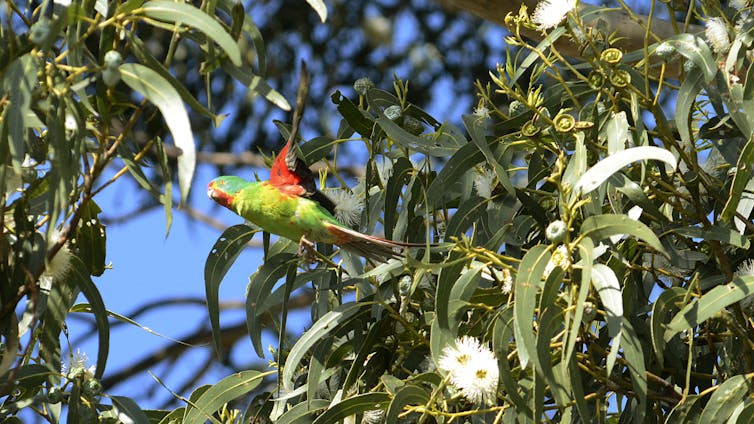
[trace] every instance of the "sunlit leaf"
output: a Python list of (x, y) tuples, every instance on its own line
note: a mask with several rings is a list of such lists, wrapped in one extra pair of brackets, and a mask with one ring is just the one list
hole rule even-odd
[(323, 23), (327, 20), (327, 9), (325, 4), (323, 0), (307, 0), (307, 2), (315, 11), (318, 15), (320, 19)]
[[(121, 79), (130, 87), (141, 94), (151, 102), (158, 107), (170, 130), (175, 144), (182, 151), (178, 158), (178, 177), (182, 202), (187, 198), (196, 166), (196, 149), (189, 119), (181, 97), (171, 84), (164, 79), (160, 74), (145, 66), (134, 63), (127, 63), (120, 66)], [(171, 2), (163, 2), (171, 4), (179, 4)]]
[[(749, 398), (748, 394), (751, 386), (752, 380), (750, 376), (738, 374), (729, 378), (719, 385), (710, 398), (699, 419), (699, 423), (721, 423), (728, 419), (733, 413), (736, 408)], [(739, 420), (738, 422), (744, 422)]]
[(605, 265), (601, 264), (594, 264), (591, 271), (592, 283), (604, 306), (607, 318), (608, 328), (610, 337), (614, 337), (621, 331), (621, 323), (623, 316), (623, 301), (619, 282), (612, 269)]
[(258, 386), (266, 376), (273, 375), (274, 371), (264, 373), (254, 370), (247, 370), (229, 375), (213, 385), (206, 390), (201, 395), (194, 403), (194, 407), (187, 410), (182, 422), (185, 424), (201, 424), (205, 423), (208, 417), (227, 403), (249, 392)]
[(597, 188), (616, 172), (635, 161), (644, 160), (658, 160), (668, 163), (673, 169), (676, 167), (677, 161), (671, 152), (662, 148), (651, 146), (640, 146), (626, 149), (611, 155), (603, 159), (586, 171), (579, 179), (574, 188), (574, 192), (588, 193)]
[(522, 368), (526, 368), (530, 360), (534, 360), (536, 366), (538, 359), (536, 353), (536, 340), (532, 326), (537, 294), (541, 286), (541, 282), (544, 271), (550, 259), (551, 254), (545, 245), (538, 245), (529, 250), (522, 260), (517, 273), (514, 292), (515, 296), (514, 309), (514, 333), (518, 355)]

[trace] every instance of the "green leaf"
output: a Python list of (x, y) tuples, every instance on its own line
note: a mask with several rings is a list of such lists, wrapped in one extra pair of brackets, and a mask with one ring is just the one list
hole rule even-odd
[(348, 303), (338, 306), (314, 322), (311, 328), (305, 332), (291, 349), (284, 366), (282, 378), (285, 389), (289, 391), (294, 389), (293, 377), (297, 374), (299, 365), (301, 361), (309, 352), (314, 345), (323, 340), (334, 330), (340, 329), (353, 319), (371, 311), (377, 305), (373, 305), (366, 303)]
[(427, 198), (430, 206), (434, 206), (440, 203), (444, 195), (453, 184), (460, 180), (462, 175), (471, 169), (471, 168), (484, 160), (484, 156), (475, 144), (471, 143), (460, 148), (448, 161), (432, 182), (427, 190)]
[(266, 261), (260, 266), (259, 270), (250, 277), (247, 289), (245, 306), (246, 312), (246, 320), (247, 326), (251, 340), (257, 354), (260, 358), (264, 358), (265, 353), (262, 346), (262, 315), (270, 305), (266, 302), (267, 298), (271, 296), (274, 287), (279, 280), (290, 273), (295, 271), (299, 260), (298, 256), (292, 253), (285, 252), (268, 257)]
[(322, 23), (326, 22), (327, 16), (327, 9), (325, 3), (321, 0), (307, 0), (307, 2), (315, 11), (318, 15)]
[(526, 368), (530, 359), (534, 360), (536, 369), (539, 369), (536, 347), (536, 340), (532, 326), (537, 294), (541, 285), (541, 280), (545, 269), (550, 259), (551, 255), (546, 245), (538, 245), (530, 249), (521, 261), (516, 278), (514, 296), (514, 328), (515, 340), (521, 367)]
[(605, 131), (607, 138), (607, 152), (608, 156), (626, 149), (626, 142), (630, 140), (629, 135), (629, 126), (625, 110), (616, 114), (613, 112), (605, 127)]
[(748, 296), (754, 294), (754, 276), (743, 276), (739, 277), (735, 277), (732, 282), (714, 288), (707, 292), (694, 302), (688, 304), (678, 312), (668, 325), (668, 330), (664, 337), (666, 341), (679, 332), (687, 329), (696, 327), (715, 315), (724, 308)]
[(532, 415), (525, 401), (519, 393), (518, 383), (507, 359), (509, 351), (509, 343), (513, 336), (513, 326), (514, 318), (512, 305), (505, 305), (496, 318), (494, 322), (492, 337), (492, 346), (494, 354), (498, 359), (498, 363), (500, 370), (499, 374), (507, 395), (515, 406), (518, 411), (525, 411), (528, 415)]
[(446, 240), (450, 237), (459, 237), (473, 226), (486, 214), (488, 203), (482, 197), (474, 196), (461, 203), (449, 221), (446, 230)]
[(748, 249), (750, 244), (748, 239), (744, 236), (735, 231), (725, 228), (720, 225), (715, 225), (711, 227), (705, 228), (693, 226), (678, 228), (673, 231), (681, 235), (694, 238), (700, 238), (704, 240), (714, 240), (721, 241), (739, 248)]
[(105, 259), (106, 251), (106, 236), (105, 227), (100, 221), (98, 216), (101, 211), (99, 207), (92, 199), (79, 206), (80, 219), (75, 234), (75, 236), (71, 242), (76, 249), (77, 254), (86, 266), (90, 274), (96, 276), (102, 275), (105, 269), (106, 263)]
[(515, 193), (515, 189), (506, 170), (506, 167), (501, 164), (494, 155), (488, 143), (487, 138), (484, 133), (487, 122), (487, 118), (481, 118), (475, 115), (464, 115), (462, 118), (473, 143), (476, 145), (483, 154), (487, 162), (494, 172), (504, 189), (510, 194)]
[(372, 410), (384, 410), (390, 401), (390, 395), (386, 393), (374, 392), (357, 395), (330, 406), (327, 410), (314, 421), (314, 424), (326, 424), (335, 423), (352, 415)]
[(706, 83), (710, 83), (717, 73), (718, 69), (717, 63), (706, 41), (698, 35), (687, 33), (683, 33), (675, 36), (664, 41), (675, 48), (679, 53), (694, 63), (699, 69), (703, 71)]
[(2, 81), (2, 92), (7, 94), (10, 107), (6, 107), (4, 119), (0, 120), (0, 131), (7, 124), (9, 145), (9, 149), (11, 156), (11, 163), (16, 173), (21, 173), (21, 167), (26, 151), (26, 116), (33, 113), (30, 108), (33, 92), (37, 84), (36, 78), (37, 72), (37, 63), (31, 54), (26, 54), (15, 60), (5, 69), (5, 77)]
[(205, 263), (204, 274), (206, 297), (215, 350), (219, 358), (221, 355), (221, 348), (219, 316), (219, 287), (225, 275), (248, 242), (252, 239), (256, 231), (245, 225), (241, 224), (227, 228), (215, 243)]
[(690, 119), (692, 112), (692, 107), (694, 106), (697, 95), (699, 95), (703, 88), (703, 71), (699, 68), (694, 68), (688, 72), (682, 83), (678, 93), (676, 104), (676, 109), (674, 118), (676, 126), (683, 142), (688, 146), (691, 141), (691, 133), (689, 127)]
[(609, 337), (615, 337), (621, 330), (621, 323), (623, 316), (623, 301), (619, 282), (612, 269), (603, 264), (594, 264), (591, 271), (592, 283), (600, 298), (605, 308), (608, 327)]
[(662, 148), (651, 146), (641, 146), (627, 149), (617, 152), (603, 159), (586, 171), (578, 180), (574, 188), (574, 192), (581, 192), (581, 194), (586, 194), (594, 190), (607, 180), (610, 176), (619, 171), (624, 167), (636, 161), (653, 159), (662, 161), (671, 165), (674, 170), (677, 165), (677, 160), (670, 151)]
[(181, 97), (192, 109), (213, 120), (214, 126), (219, 126), (224, 119), (224, 116), (219, 116), (213, 113), (197, 100), (191, 92), (180, 82), (170, 72), (163, 63), (154, 58), (145, 45), (143, 41), (130, 31), (124, 31), (129, 43), (129, 47), (138, 61), (158, 73), (178, 92)]
[(240, 82), (249, 90), (253, 92), (261, 95), (268, 101), (285, 111), (291, 110), (291, 106), (285, 98), (268, 84), (265, 79), (260, 76), (255, 74), (250, 68), (243, 66), (233, 66), (224, 62), (222, 63), (223, 69)]
[(384, 225), (385, 237), (388, 239), (393, 239), (393, 234), (397, 220), (399, 200), (403, 191), (403, 186), (407, 184), (414, 170), (412, 165), (409, 160), (403, 157), (399, 157), (393, 164), (392, 172), (386, 184), (385, 194), (384, 215)]
[[(621, 345), (633, 384), (633, 389), (636, 393), (638, 398), (638, 404), (634, 412), (635, 422), (644, 422), (647, 406), (647, 375), (643, 350), (642, 347), (642, 342), (628, 319), (624, 317), (622, 321), (622, 340)], [(616, 348), (614, 345), (611, 350)], [(608, 371), (608, 377), (611, 372)]]
[(699, 420), (702, 409), (699, 401), (700, 397), (697, 395), (689, 395), (685, 397), (684, 402), (680, 402), (673, 408), (664, 423), (701, 423)]
[(632, 219), (626, 215), (609, 214), (591, 216), (585, 219), (581, 227), (581, 233), (583, 237), (589, 237), (596, 242), (610, 237), (616, 235), (631, 235), (644, 241), (657, 251), (663, 253), (666, 257), (668, 255), (660, 241), (651, 229), (641, 222), (637, 220)]
[(728, 199), (720, 215), (720, 219), (725, 222), (730, 222), (731, 218), (735, 215), (736, 210), (743, 194), (744, 190), (752, 176), (752, 163), (754, 163), (754, 136), (748, 140), (740, 155), (737, 163), (736, 170), (730, 189)]
[(249, 392), (258, 386), (266, 376), (274, 374), (274, 371), (264, 373), (254, 370), (247, 370), (229, 375), (207, 389), (194, 403), (194, 407), (186, 410), (186, 413), (183, 419), (183, 424), (204, 424), (207, 419), (224, 405), (233, 400)]
[(95, 375), (96, 378), (101, 379), (104, 372), (109, 352), (110, 342), (110, 329), (107, 312), (100, 294), (97, 288), (91, 280), (88, 269), (78, 257), (72, 255), (71, 259), (72, 269), (70, 273), (76, 284), (88, 301), (91, 308), (98, 334), (98, 351)]
[(699, 419), (699, 423), (723, 423), (732, 415), (735, 409), (747, 399), (750, 386), (753, 381), (745, 375), (736, 375), (729, 378), (719, 385), (708, 401)]
[(658, 362), (661, 366), (664, 364), (664, 354), (665, 346), (664, 329), (663, 327), (666, 321), (670, 319), (670, 315), (679, 309), (675, 305), (683, 300), (686, 295), (686, 290), (680, 287), (671, 287), (660, 294), (655, 301), (652, 308), (651, 323), (651, 335), (654, 353), (657, 358)]
[(155, 0), (145, 3), (142, 7), (143, 13), (148, 17), (166, 22), (174, 23), (178, 25), (183, 24), (194, 28), (200, 31), (217, 43), (225, 52), (231, 61), (236, 67), (241, 65), (241, 57), (240, 50), (237, 43), (223, 27), (214, 18), (203, 11), (189, 4), (176, 2), (165, 0)]
[(405, 406), (413, 405), (415, 406), (427, 404), (430, 397), (426, 390), (418, 386), (411, 384), (406, 384), (398, 390), (389, 405), (386, 412), (383, 422), (388, 423), (392, 423), (399, 422), (399, 415), (402, 413)]
[[(159, 109), (171, 132), (175, 144), (182, 152), (178, 158), (178, 177), (182, 201), (185, 201), (188, 195), (196, 165), (196, 149), (189, 119), (182, 100), (176, 89), (158, 73), (148, 67), (134, 63), (126, 63), (119, 67), (122, 79), (129, 87), (143, 95)], [(159, 3), (166, 3), (178, 6), (178, 3), (160, 1)]]
[(315, 418), (314, 416), (329, 406), (329, 401), (321, 399), (307, 399), (289, 409), (274, 422), (277, 424), (309, 424), (314, 422)]
[(131, 398), (122, 396), (110, 396), (114, 407), (117, 408), (117, 415), (120, 421), (125, 421), (124, 418), (127, 417), (135, 424), (149, 424), (150, 420), (142, 410)]
[(572, 356), (578, 336), (578, 332), (582, 321), (585, 302), (590, 291), (590, 284), (592, 277), (591, 269), (594, 261), (594, 244), (590, 238), (583, 238), (578, 245), (581, 258), (578, 264), (581, 266), (581, 281), (576, 303), (568, 306), (575, 307), (574, 317), (570, 322), (571, 327), (567, 331), (568, 336), (565, 343), (564, 359), (564, 363), (570, 364)]

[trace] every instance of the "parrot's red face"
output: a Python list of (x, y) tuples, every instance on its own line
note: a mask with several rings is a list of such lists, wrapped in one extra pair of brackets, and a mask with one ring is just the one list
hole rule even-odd
[(238, 191), (236, 184), (221, 177), (210, 182), (207, 187), (207, 196), (219, 204), (227, 208), (230, 208), (234, 198), (234, 194)]

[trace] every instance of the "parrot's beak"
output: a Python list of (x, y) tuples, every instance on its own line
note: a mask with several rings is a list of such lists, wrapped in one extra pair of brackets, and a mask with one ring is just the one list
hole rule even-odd
[(217, 186), (216, 181), (211, 181), (207, 187), (207, 194), (209, 198), (213, 200), (217, 203), (224, 207), (229, 208), (232, 201), (232, 196), (230, 195), (221, 188)]

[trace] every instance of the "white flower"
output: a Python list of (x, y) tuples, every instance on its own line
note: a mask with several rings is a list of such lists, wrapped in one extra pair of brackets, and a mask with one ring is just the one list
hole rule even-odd
[(499, 376), (499, 370), (497, 361), (492, 351), (485, 346), (482, 346), (476, 338), (467, 335), (455, 340), (455, 345), (444, 348), (438, 364), (439, 368), (447, 372), (453, 386), (460, 390), (461, 394), (470, 401), (479, 404), (492, 401), (496, 395)]
[(726, 53), (730, 47), (730, 41), (727, 27), (723, 19), (719, 17), (715, 17), (707, 20), (705, 34), (707, 39), (710, 43), (715, 53), (722, 54)]
[(558, 26), (565, 18), (567, 14), (575, 8), (576, 0), (541, 0), (537, 5), (531, 20), (536, 24), (538, 29), (543, 31)]
[(510, 270), (506, 268), (502, 268), (503, 282), (502, 287), (501, 289), (504, 294), (508, 294), (511, 292), (513, 285), (513, 279)]
[(544, 279), (547, 279), (552, 271), (557, 267), (566, 268), (570, 265), (570, 253), (565, 245), (561, 244), (556, 248), (546, 266), (543, 276)]
[(476, 170), (473, 180), (474, 187), (479, 195), (484, 198), (490, 198), (492, 194), (492, 190), (494, 187), (494, 183), (496, 176), (493, 171), (486, 167), (481, 170)]
[(93, 376), (96, 369), (94, 365), (88, 365), (89, 360), (87, 355), (78, 348), (75, 353), (71, 354), (69, 358), (68, 364), (64, 363), (61, 366), (61, 372), (67, 379), (75, 379), (80, 373), (90, 377)]
[(748, 5), (748, 0), (730, 0), (729, 2), (729, 6), (733, 7), (734, 9), (739, 10), (746, 8)]
[[(739, 265), (737, 269), (733, 275), (737, 277), (750, 276), (754, 276), (754, 259), (748, 259)], [(754, 295), (749, 295), (740, 301), (739, 303), (741, 307), (747, 315), (752, 315), (754, 312)]]
[(748, 259), (739, 265), (739, 266), (735, 272), (735, 276), (739, 277), (746, 276), (754, 276), (754, 259)]
[(364, 424), (376, 424), (381, 422), (385, 411), (383, 410), (371, 410), (364, 412), (361, 423)]
[(359, 219), (364, 206), (362, 196), (358, 195), (350, 190), (342, 189), (329, 189), (326, 193), (333, 201), (335, 204), (335, 216), (339, 221), (348, 226), (351, 226), (359, 222)]
[(473, 112), (474, 115), (478, 117), (485, 118), (489, 118), (490, 116), (490, 110), (485, 106), (480, 106), (476, 108), (475, 108)]
[[(65, 277), (72, 267), (72, 260), (73, 254), (70, 249), (68, 243), (65, 243), (52, 258), (40, 278), (42, 280), (60, 281)], [(59, 232), (55, 232), (52, 237), (54, 241), (58, 240), (60, 236)]]

